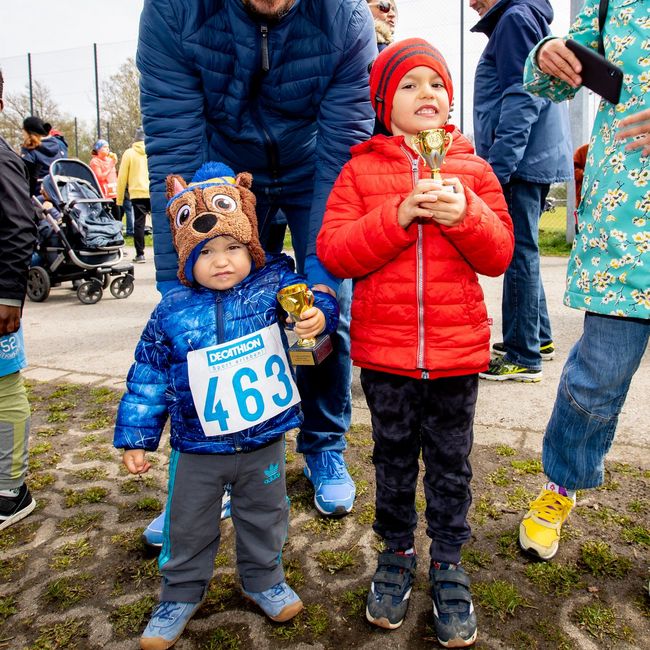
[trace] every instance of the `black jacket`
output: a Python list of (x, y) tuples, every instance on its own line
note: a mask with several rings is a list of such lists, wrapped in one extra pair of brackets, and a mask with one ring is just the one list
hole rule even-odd
[(36, 226), (29, 191), (29, 177), (25, 164), (4, 139), (0, 137), (0, 300), (7, 299), (23, 301), (26, 293), (27, 275), (36, 235)]

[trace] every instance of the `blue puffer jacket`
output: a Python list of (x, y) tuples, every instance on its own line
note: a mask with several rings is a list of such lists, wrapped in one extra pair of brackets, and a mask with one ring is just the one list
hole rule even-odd
[(523, 70), (528, 53), (549, 32), (554, 13), (548, 0), (499, 0), (470, 31), (484, 33), (490, 38), (476, 69), (474, 92), (474, 129), (476, 153), (489, 162), (501, 183), (505, 185), (512, 177), (536, 183), (553, 183), (571, 178), (573, 166), (567, 107), (532, 95), (523, 90)]
[[(136, 348), (135, 359), (127, 378), (127, 391), (122, 398), (118, 411), (114, 437), (115, 448), (157, 450), (168, 413), (171, 420), (171, 447), (177, 451), (201, 454), (228, 454), (251, 451), (279, 438), (288, 430), (301, 425), (302, 417), (298, 404), (271, 419), (240, 432), (214, 437), (205, 436), (196, 412), (190, 390), (187, 363), (187, 352), (215, 345), (249, 334), (278, 322), (278, 315), (283, 313), (275, 294), (282, 288), (305, 280), (295, 273), (293, 260), (285, 255), (268, 257), (265, 266), (231, 289), (222, 292), (200, 287), (191, 289), (183, 285), (166, 293), (152, 315)], [(338, 323), (338, 303), (328, 293), (314, 292), (316, 304), (326, 315), (326, 333), (334, 332)]]
[(315, 240), (321, 224), (327, 197), (352, 145), (367, 139), (372, 131), (374, 114), (369, 101), (368, 66), (377, 54), (373, 22), (365, 0), (297, 0), (286, 15), (275, 24), (259, 22), (246, 11), (241, 0), (146, 0), (141, 17), (137, 61), (141, 76), (141, 105), (150, 178), (158, 285), (176, 280), (177, 260), (165, 214), (164, 179), (171, 172), (189, 179), (206, 160), (221, 160), (237, 172), (248, 171), (254, 175), (254, 193), (280, 197), (297, 196), (311, 204), (310, 222), (304, 224), (308, 258), (305, 267), (310, 284), (332, 279), (315, 258)]

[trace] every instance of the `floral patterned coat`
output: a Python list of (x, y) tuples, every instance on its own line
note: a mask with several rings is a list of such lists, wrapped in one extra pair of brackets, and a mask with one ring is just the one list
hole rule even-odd
[[(582, 188), (582, 199), (578, 211), (578, 228), (568, 267), (564, 303), (571, 307), (601, 314), (650, 319), (650, 157), (642, 155), (642, 150), (625, 151), (625, 142), (615, 142), (614, 137), (622, 119), (649, 107), (650, 77), (650, 0), (611, 0), (603, 32), (606, 59), (622, 68), (624, 75), (620, 103), (614, 106), (603, 99), (600, 104), (590, 140)], [(540, 43), (529, 55), (524, 74), (525, 90), (559, 101), (572, 98), (577, 91), (567, 84), (540, 71), (535, 62)], [(587, 0), (567, 36), (597, 51), (598, 33), (598, 0)]]

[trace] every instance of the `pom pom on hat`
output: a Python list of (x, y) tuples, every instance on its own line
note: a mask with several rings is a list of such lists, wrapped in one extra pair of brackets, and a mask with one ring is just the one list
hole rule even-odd
[(38, 117), (34, 116), (30, 116), (25, 118), (23, 122), (23, 128), (26, 132), (43, 136), (47, 136), (49, 133), (49, 125), (47, 125)]
[(370, 70), (370, 100), (379, 120), (391, 132), (391, 115), (394, 95), (403, 76), (415, 67), (422, 66), (429, 67), (440, 75), (448, 95), (450, 106), (453, 100), (453, 87), (450, 73), (445, 60), (441, 53), (433, 46), (425, 40), (420, 38), (411, 38), (391, 44), (383, 50), (374, 61)]

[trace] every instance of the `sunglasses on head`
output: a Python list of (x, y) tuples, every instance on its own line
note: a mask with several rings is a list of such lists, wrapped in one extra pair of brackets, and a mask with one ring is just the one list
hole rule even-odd
[(377, 6), (380, 12), (384, 13), (388, 13), (392, 10), (396, 10), (396, 9), (389, 0), (380, 0), (377, 2), (369, 3), (373, 6)]

